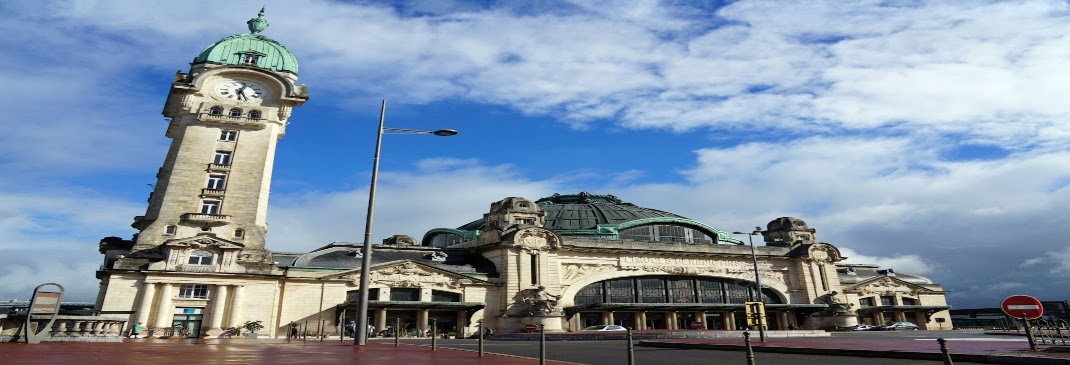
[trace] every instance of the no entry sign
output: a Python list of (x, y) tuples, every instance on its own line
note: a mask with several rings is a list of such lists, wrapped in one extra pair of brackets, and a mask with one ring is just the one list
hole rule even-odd
[(1040, 317), (1043, 313), (1043, 307), (1040, 301), (1031, 296), (1025, 295), (1013, 295), (1004, 299), (1001, 304), (1001, 308), (1006, 314), (1015, 318), (1021, 318), (1024, 316), (1028, 319), (1035, 319)]

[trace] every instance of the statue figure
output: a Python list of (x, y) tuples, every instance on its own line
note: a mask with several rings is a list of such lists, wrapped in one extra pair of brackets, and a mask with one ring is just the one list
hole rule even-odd
[(559, 295), (554, 295), (547, 292), (545, 286), (540, 286), (536, 289), (528, 289), (526, 294), (523, 300), (529, 304), (529, 314), (542, 313), (553, 313), (556, 309), (557, 302), (562, 297)]
[(853, 304), (847, 303), (844, 299), (839, 296), (837, 291), (832, 291), (819, 298), (819, 301), (823, 302), (829, 305), (829, 310), (830, 314), (843, 314), (852, 313)]

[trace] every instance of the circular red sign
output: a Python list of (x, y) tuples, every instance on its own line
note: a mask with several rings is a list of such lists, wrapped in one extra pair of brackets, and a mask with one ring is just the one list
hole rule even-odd
[(530, 332), (538, 329), (538, 326), (534, 324), (528, 324), (524, 326), (524, 328), (525, 330)]
[(705, 328), (705, 324), (703, 322), (695, 321), (697, 322), (692, 322), (690, 325), (692, 329), (701, 329)]
[(1028, 319), (1035, 319), (1040, 317), (1043, 313), (1043, 307), (1040, 301), (1033, 297), (1026, 295), (1013, 295), (1004, 299), (1001, 303), (1001, 308), (1006, 314), (1015, 318), (1020, 318), (1024, 316)]

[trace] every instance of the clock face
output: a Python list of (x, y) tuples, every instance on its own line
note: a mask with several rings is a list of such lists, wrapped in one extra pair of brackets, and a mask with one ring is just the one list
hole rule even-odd
[(262, 86), (253, 82), (244, 80), (228, 80), (220, 83), (216, 86), (215, 90), (218, 95), (227, 99), (243, 102), (261, 100), (265, 92), (265, 88)]

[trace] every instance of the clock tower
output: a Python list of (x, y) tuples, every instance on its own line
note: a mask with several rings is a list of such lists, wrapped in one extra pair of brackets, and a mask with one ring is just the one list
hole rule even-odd
[(295, 58), (282, 44), (260, 34), (268, 25), (262, 8), (257, 17), (247, 21), (249, 33), (230, 36), (213, 43), (195, 57), (188, 72), (176, 72), (162, 112), (169, 124), (164, 135), (173, 141), (160, 169), (144, 215), (135, 217), (132, 225), (138, 232), (129, 251), (112, 259), (114, 269), (185, 270), (191, 267), (208, 272), (269, 274), (273, 268), (270, 251), (265, 248), (266, 220), (271, 177), (276, 144), (284, 134), (293, 108), (301, 105), (309, 98), (305, 86), (296, 84), (298, 67)]

